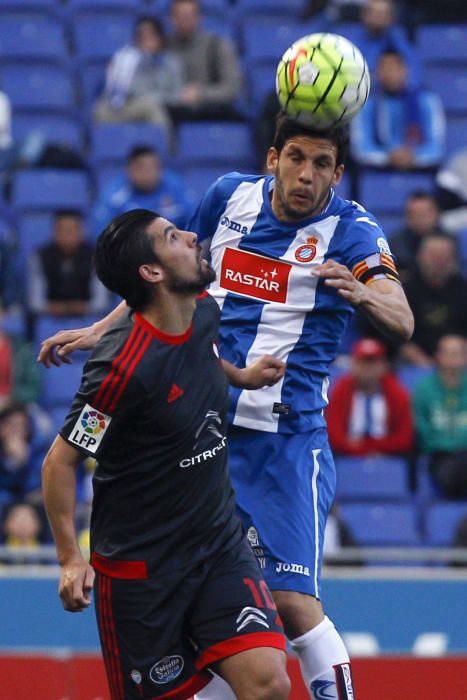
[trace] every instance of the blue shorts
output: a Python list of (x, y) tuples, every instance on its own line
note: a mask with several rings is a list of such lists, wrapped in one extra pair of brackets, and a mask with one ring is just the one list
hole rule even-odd
[(265, 579), (271, 590), (290, 590), (320, 597), (320, 579), (326, 518), (334, 498), (336, 477), (334, 463), (325, 428), (293, 435), (270, 433), (235, 427), (231, 427), (228, 438), (230, 471), (236, 494), (239, 513)]

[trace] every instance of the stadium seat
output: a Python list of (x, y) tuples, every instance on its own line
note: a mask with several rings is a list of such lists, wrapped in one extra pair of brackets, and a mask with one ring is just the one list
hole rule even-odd
[(215, 182), (217, 178), (223, 175), (228, 171), (220, 165), (208, 165), (204, 167), (201, 165), (194, 165), (191, 167), (181, 168), (181, 171), (186, 181), (189, 195), (194, 202), (198, 203), (209, 187)]
[(146, 4), (143, 0), (68, 0), (67, 5), (67, 9), (73, 13), (76, 11), (86, 10), (97, 11), (104, 11), (104, 12), (116, 10), (116, 11), (132, 9), (142, 14), (144, 10), (148, 10)]
[(466, 276), (467, 272), (467, 228), (459, 231), (458, 236), (458, 241), (459, 251), (463, 275)]
[(463, 147), (467, 146), (467, 113), (465, 116), (461, 115), (449, 115), (447, 119), (446, 130), (446, 147), (445, 160), (451, 156), (459, 152)]
[(339, 509), (343, 519), (350, 529), (358, 545), (363, 546), (418, 546), (421, 542), (416, 522), (417, 521), (415, 508), (410, 504), (395, 504), (353, 503), (341, 505)]
[[(42, 383), (40, 402), (43, 407), (48, 409), (54, 407), (66, 405), (70, 405), (75, 394), (79, 387), (84, 363), (84, 359), (73, 356), (73, 364), (62, 366), (51, 371), (41, 367)], [(73, 324), (68, 327), (75, 328), (82, 325), (83, 321), (78, 317), (74, 317)], [(49, 336), (50, 332), (36, 337), (44, 339)], [(58, 330), (65, 327), (59, 326)]]
[(430, 546), (452, 546), (457, 528), (461, 521), (467, 517), (467, 501), (463, 502), (442, 502), (431, 505), (426, 512), (425, 529), (425, 543)]
[(421, 60), (424, 65), (446, 63), (463, 64), (467, 64), (467, 25), (439, 24), (429, 24), (418, 26), (416, 34), (416, 43), (417, 51)]
[(41, 212), (24, 213), (18, 217), (19, 250), (23, 259), (28, 260), (31, 254), (36, 251), (39, 247), (51, 241), (52, 235), (53, 217), (51, 211)]
[(59, 144), (67, 146), (74, 149), (79, 152), (83, 147), (83, 130), (81, 125), (74, 119), (69, 116), (27, 113), (15, 115), (12, 124), (12, 130), (15, 141), (22, 141), (34, 132), (41, 133), (44, 137), (47, 143)]
[(73, 21), (76, 55), (81, 61), (90, 62), (98, 60), (109, 59), (115, 51), (131, 41), (136, 14), (126, 10), (121, 12), (89, 11), (85, 11), (77, 11)]
[[(255, 63), (268, 62), (277, 64), (279, 58), (286, 49), (295, 41), (303, 35), (303, 29), (299, 23), (291, 20), (284, 22), (279, 22), (260, 20), (256, 19), (244, 23), (242, 35), (243, 53), (248, 67)], [(275, 69), (272, 75), (275, 76)]]
[(169, 147), (166, 129), (145, 123), (127, 123), (125, 124), (96, 124), (91, 131), (91, 147), (90, 152), (93, 165), (116, 164), (124, 165), (129, 152), (135, 145), (153, 146), (165, 160), (169, 155)]
[(377, 172), (363, 168), (359, 178), (359, 197), (367, 209), (378, 215), (381, 212), (397, 214), (402, 211), (405, 201), (409, 193), (414, 190), (433, 190), (434, 183), (433, 176), (427, 173), (397, 173)]
[(303, 13), (306, 4), (305, 0), (287, 0), (287, 3), (282, 0), (237, 0), (234, 6), (237, 17), (242, 21), (247, 21), (254, 17), (264, 16), (269, 19), (272, 16), (279, 17), (282, 19), (300, 19)]
[(408, 481), (408, 463), (403, 457), (382, 456), (356, 457), (346, 457), (342, 456), (336, 458), (337, 481), (337, 498), (340, 502), (370, 500), (401, 501), (407, 500), (411, 497)]
[(76, 105), (74, 87), (72, 80), (68, 71), (63, 66), (35, 63), (27, 65), (6, 65), (2, 67), (2, 88), (9, 96), (15, 113), (35, 112), (40, 111), (49, 113), (65, 113), (71, 116), (74, 112)]
[(440, 96), (448, 116), (452, 115), (461, 114), (467, 116), (467, 72), (464, 65), (454, 65), (450, 66), (437, 64), (436, 66), (429, 66), (425, 68), (424, 75), (428, 87)]
[(396, 375), (399, 380), (407, 389), (411, 394), (413, 392), (419, 382), (431, 374), (433, 370), (430, 368), (423, 367), (407, 364), (402, 364), (396, 370)]
[(248, 104), (252, 119), (256, 119), (261, 112), (265, 100), (269, 93), (275, 90), (275, 77), (277, 65), (277, 59), (267, 63), (250, 63), (247, 68), (248, 100)]
[(83, 172), (77, 171), (46, 169), (20, 171), (14, 176), (12, 191), (12, 205), (19, 210), (27, 211), (36, 210), (50, 210), (72, 208), (85, 212), (89, 206), (90, 200), (88, 185), (88, 176)]
[(377, 220), (385, 234), (389, 238), (394, 234), (398, 232), (402, 229), (403, 225), (403, 220), (402, 213), (389, 213), (386, 212), (382, 213), (378, 213)]
[(30, 59), (34, 60), (62, 62), (69, 58), (65, 42), (63, 24), (55, 18), (46, 15), (34, 14), (12, 14), (11, 16), (5, 15), (0, 20), (0, 53), (3, 62), (12, 59)]
[(254, 164), (254, 151), (250, 128), (245, 124), (234, 122), (200, 122), (196, 123), (183, 123), (178, 130), (176, 161), (183, 167), (202, 164), (207, 165), (214, 165), (218, 164), (228, 170), (251, 168)]

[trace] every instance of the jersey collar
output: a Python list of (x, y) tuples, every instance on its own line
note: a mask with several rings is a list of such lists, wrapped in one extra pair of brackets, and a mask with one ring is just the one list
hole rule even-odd
[(134, 316), (136, 324), (142, 327), (146, 332), (150, 333), (153, 337), (161, 342), (172, 345), (177, 345), (185, 343), (192, 336), (192, 323), (183, 334), (176, 335), (168, 334), (158, 329), (150, 323), (139, 313), (135, 312)]

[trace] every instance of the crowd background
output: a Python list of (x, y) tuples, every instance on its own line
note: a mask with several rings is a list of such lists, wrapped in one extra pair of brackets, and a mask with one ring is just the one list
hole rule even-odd
[[(466, 546), (467, 480), (467, 11), (460, 0), (394, 3), (390, 0), (231, 0), (1, 0), (0, 15), (0, 517), (2, 542), (7, 548), (51, 542), (41, 505), (40, 467), (45, 450), (63, 418), (78, 384), (85, 356), (77, 353), (72, 365), (47, 371), (34, 361), (41, 340), (58, 330), (87, 324), (115, 305), (92, 271), (92, 246), (98, 234), (110, 217), (134, 207), (152, 207), (182, 227), (209, 184), (227, 171), (262, 172), (278, 106), (273, 85), (279, 55), (297, 38), (319, 30), (346, 35), (363, 51), (373, 80), (370, 101), (351, 126), (351, 158), (338, 194), (357, 200), (376, 215), (389, 238), (417, 324), (413, 340), (402, 346), (390, 346), (357, 312), (332, 369), (328, 422), (338, 470), (338, 493), (325, 540), (328, 561), (333, 561), (341, 546)], [(81, 466), (78, 515), (85, 544), (93, 465), (91, 459)]]

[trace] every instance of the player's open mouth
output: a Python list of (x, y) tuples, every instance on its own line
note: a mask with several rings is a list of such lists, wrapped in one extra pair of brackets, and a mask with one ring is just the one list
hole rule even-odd
[(309, 203), (313, 200), (310, 194), (303, 192), (292, 192), (291, 195), (292, 197), (302, 203)]

